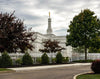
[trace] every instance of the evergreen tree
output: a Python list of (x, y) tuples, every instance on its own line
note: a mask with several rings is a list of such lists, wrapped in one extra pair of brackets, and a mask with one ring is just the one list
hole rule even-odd
[(44, 53), (41, 58), (41, 63), (44, 64), (49, 64), (49, 58), (47, 54), (45, 53)]
[(1, 61), (0, 65), (1, 63), (1, 67), (8, 67), (12, 66), (12, 60), (6, 51), (3, 53), (2, 52)]
[(22, 65), (33, 65), (33, 61), (31, 55), (30, 57), (29, 53), (26, 52), (22, 59)]
[(56, 63), (61, 64), (63, 59), (63, 57), (61, 53), (62, 52), (58, 52), (56, 56)]

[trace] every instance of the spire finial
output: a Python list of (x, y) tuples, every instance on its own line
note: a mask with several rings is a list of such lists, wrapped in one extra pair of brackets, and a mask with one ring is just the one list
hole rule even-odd
[(49, 19), (50, 17), (50, 11), (49, 13)]

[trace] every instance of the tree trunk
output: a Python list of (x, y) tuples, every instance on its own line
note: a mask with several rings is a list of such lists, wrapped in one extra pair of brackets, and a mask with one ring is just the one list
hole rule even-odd
[(87, 49), (85, 45), (85, 61), (87, 61)]
[(50, 50), (50, 63), (52, 63), (52, 54)]

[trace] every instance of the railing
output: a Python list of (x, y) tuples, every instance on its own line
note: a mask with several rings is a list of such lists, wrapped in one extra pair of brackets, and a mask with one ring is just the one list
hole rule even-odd
[[(71, 59), (70, 57), (71, 61), (80, 60), (84, 60), (85, 58), (85, 54), (83, 53), (74, 53), (73, 52), (72, 57)], [(87, 56), (87, 58), (93, 60), (100, 59), (100, 53), (88, 53)], [(13, 60), (14, 59), (23, 58), (21, 57), (25, 54), (23, 53), (11, 53), (9, 54)], [(33, 60), (38, 57), (40, 57), (44, 54), (42, 53), (29, 53), (33, 59)], [(48, 57), (52, 57), (50, 56), (54, 57), (52, 58), (56, 57), (56, 53), (52, 53), (51, 55), (51, 53), (47, 53)], [(1, 52), (0, 55), (1, 57)]]
[[(9, 53), (9, 56), (13, 59), (17, 59), (22, 57), (25, 53)], [(32, 58), (40, 57), (44, 54), (42, 53), (28, 53), (30, 54)], [(53, 58), (54, 57), (56, 56), (56, 53), (52, 53), (52, 54), (51, 53), (47, 53), (48, 57), (51, 57), (51, 56), (52, 55)], [(0, 55), (1, 57), (1, 52)]]
[[(84, 60), (85, 58), (85, 54), (83, 53), (73, 53), (72, 57), (72, 61), (79, 60)], [(100, 59), (100, 53), (88, 53), (87, 55), (87, 59), (93, 60)]]

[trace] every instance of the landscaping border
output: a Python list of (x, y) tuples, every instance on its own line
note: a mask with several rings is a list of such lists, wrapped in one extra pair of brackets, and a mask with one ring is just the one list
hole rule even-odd
[(15, 72), (26, 71), (31, 70), (35, 70), (48, 69), (53, 68), (64, 67), (73, 66), (86, 65), (90, 65), (92, 63), (82, 63), (84, 64), (80, 63), (75, 63), (77, 64), (68, 64), (56, 65), (54, 65), (50, 66), (52, 65), (42, 66), (29, 67), (23, 67), (11, 68), (7, 68), (10, 69), (17, 71)]
[(76, 79), (77, 76), (82, 75), (88, 73), (92, 73), (90, 72), (83, 72), (85, 73), (81, 73), (74, 75), (73, 79)]
[(13, 70), (9, 71), (0, 71), (0, 75), (2, 73), (6, 73), (17, 72)]

